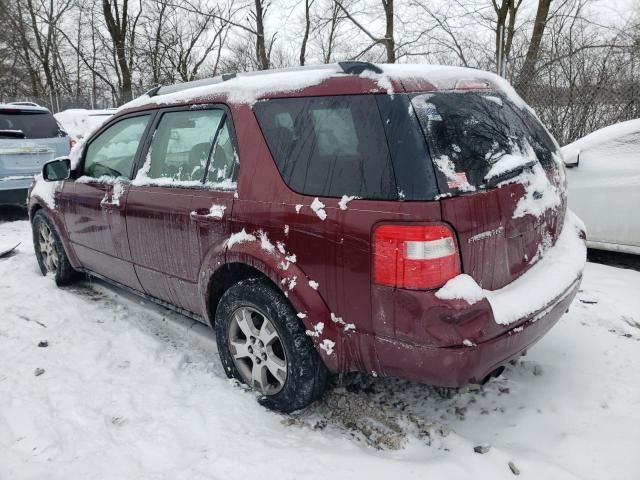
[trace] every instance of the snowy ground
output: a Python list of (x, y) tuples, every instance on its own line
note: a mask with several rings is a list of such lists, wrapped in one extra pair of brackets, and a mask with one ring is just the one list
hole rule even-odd
[[(270, 412), (258, 405), (253, 394), (227, 380), (221, 368), (212, 336), (183, 318), (104, 285), (86, 281), (64, 289), (55, 288), (52, 279), (40, 276), (33, 253), (28, 221), (0, 222), (0, 247), (23, 241), (16, 254), (0, 261), (0, 479), (281, 479), (428, 479), (496, 479), (513, 477), (509, 461), (519, 470), (521, 479), (640, 479), (640, 272), (588, 263), (583, 288), (570, 312), (530, 353), (489, 384), (444, 399), (429, 387), (398, 380), (347, 377), (318, 404), (291, 417)], [(477, 445), (490, 446), (488, 453), (473, 453)]]

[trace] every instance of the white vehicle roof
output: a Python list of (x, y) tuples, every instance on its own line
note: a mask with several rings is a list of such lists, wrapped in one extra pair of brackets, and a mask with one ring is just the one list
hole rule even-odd
[(0, 110), (16, 110), (28, 112), (40, 112), (47, 113), (50, 111), (46, 108), (38, 105), (32, 104), (26, 104), (27, 102), (18, 102), (16, 103), (0, 103)]
[[(622, 137), (635, 133), (640, 133), (640, 119), (635, 119), (615, 124), (601, 129), (600, 129), (565, 146), (561, 149), (566, 160), (573, 160), (579, 152), (600, 147), (616, 141)], [(634, 147), (640, 151), (640, 145)]]

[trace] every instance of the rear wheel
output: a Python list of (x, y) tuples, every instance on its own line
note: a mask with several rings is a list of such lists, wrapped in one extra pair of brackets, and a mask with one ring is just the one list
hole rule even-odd
[(269, 408), (284, 412), (289, 412), (305, 407), (321, 396), (326, 386), (328, 375), (326, 368), (307, 336), (304, 328), (287, 299), (267, 279), (248, 279), (239, 282), (228, 289), (221, 299), (217, 309), (215, 327), (218, 348), (222, 363), (228, 376), (244, 383), (264, 396), (259, 401)]
[(32, 227), (33, 241), (37, 260), (41, 271), (43, 275), (53, 274), (56, 284), (61, 285), (71, 282), (76, 277), (76, 273), (70, 263), (58, 234), (52, 221), (48, 215), (42, 210), (38, 210), (35, 214), (32, 221)]

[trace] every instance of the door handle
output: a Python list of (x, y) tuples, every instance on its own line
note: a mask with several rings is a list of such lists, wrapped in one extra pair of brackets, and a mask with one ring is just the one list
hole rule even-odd
[(190, 212), (190, 219), (195, 222), (201, 222), (218, 221), (222, 220), (222, 217), (218, 218), (219, 217), (213, 216), (207, 212), (206, 214), (202, 213), (199, 213), (195, 211), (191, 211), (193, 212)]
[(107, 198), (103, 198), (100, 203), (100, 205), (102, 209), (107, 211), (111, 211), (119, 209), (119, 203), (115, 203), (106, 199)]

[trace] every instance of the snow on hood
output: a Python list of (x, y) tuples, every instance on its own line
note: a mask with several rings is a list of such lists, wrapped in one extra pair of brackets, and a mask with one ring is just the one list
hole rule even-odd
[(496, 324), (508, 325), (538, 312), (546, 307), (571, 286), (581, 275), (586, 262), (586, 244), (579, 234), (585, 231), (584, 223), (568, 209), (562, 231), (554, 246), (548, 249), (543, 258), (534, 265), (524, 274), (513, 282), (498, 290), (483, 290), (470, 276), (463, 274), (453, 278), (435, 293), (437, 297), (443, 299), (462, 299), (472, 304), (485, 297), (491, 306)]

